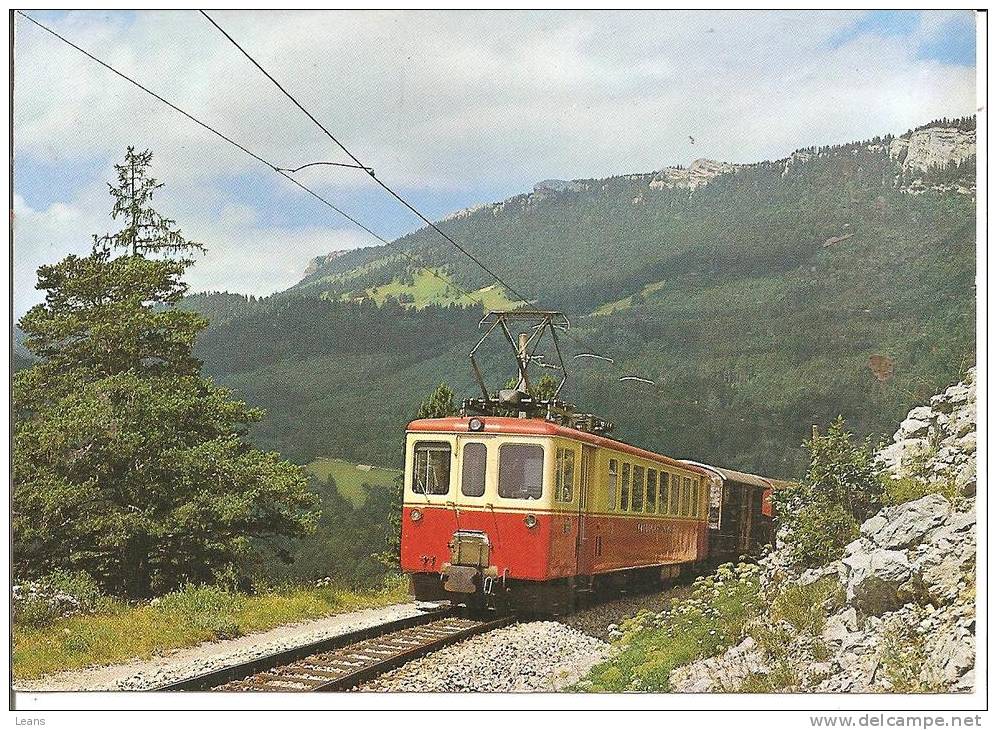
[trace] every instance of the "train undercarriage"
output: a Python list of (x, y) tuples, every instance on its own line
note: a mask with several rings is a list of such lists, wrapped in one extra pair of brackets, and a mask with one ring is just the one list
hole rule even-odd
[(410, 590), (416, 600), (426, 602), (440, 602), (444, 601), (465, 606), (474, 613), (492, 609), (501, 613), (512, 612), (522, 615), (555, 616), (569, 615), (579, 608), (620, 595), (648, 593), (682, 583), (710, 569), (706, 563), (683, 563), (620, 570), (591, 576), (577, 576), (541, 581), (492, 579), (482, 571), (470, 579), (471, 587), (462, 583), (463, 591), (448, 590), (446, 573), (410, 573)]

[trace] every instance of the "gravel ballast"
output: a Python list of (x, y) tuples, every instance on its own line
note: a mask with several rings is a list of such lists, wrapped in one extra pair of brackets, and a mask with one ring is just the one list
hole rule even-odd
[[(672, 598), (681, 597), (690, 589), (680, 586), (664, 592), (627, 596), (599, 603), (557, 620), (527, 620), (440, 650), (387, 673), (359, 688), (363, 691), (427, 692), (553, 692), (570, 686), (611, 654), (611, 628), (641, 610), (657, 612), (667, 607)], [(146, 690), (301, 645), (421, 613), (417, 604), (410, 603), (341, 614), (233, 639), (202, 644), (145, 660), (136, 660), (123, 664), (61, 673), (29, 681), (15, 681), (15, 691), (97, 691)]]
[(608, 656), (610, 649), (609, 645), (580, 631), (554, 621), (531, 621), (505, 627), (440, 650), (385, 674), (361, 687), (361, 691), (416, 692), (550, 692), (557, 691), (577, 681), (594, 665)]
[(586, 675), (591, 668), (611, 655), (613, 649), (609, 641), (612, 626), (642, 610), (658, 612), (669, 606), (671, 599), (683, 597), (690, 589), (683, 586), (660, 592), (627, 596), (603, 602), (554, 621), (527, 621), (488, 633), (440, 650), (385, 674), (362, 686), (359, 690), (370, 692), (554, 692), (567, 688)]

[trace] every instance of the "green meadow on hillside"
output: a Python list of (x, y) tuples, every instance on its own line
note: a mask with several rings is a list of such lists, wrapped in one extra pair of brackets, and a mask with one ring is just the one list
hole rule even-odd
[(362, 507), (367, 499), (367, 492), (363, 487), (364, 483), (373, 486), (392, 487), (402, 472), (396, 469), (356, 464), (337, 458), (321, 457), (307, 464), (307, 469), (321, 481), (326, 483), (330, 476), (334, 479), (339, 494), (346, 499), (356, 508)]

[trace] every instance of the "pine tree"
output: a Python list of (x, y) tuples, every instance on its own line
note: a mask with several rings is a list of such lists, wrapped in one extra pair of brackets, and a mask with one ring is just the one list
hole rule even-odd
[(441, 383), (434, 391), (421, 405), (416, 418), (440, 418), (458, 415), (459, 410), (455, 402), (455, 395), (452, 389), (445, 383)]
[(115, 165), (118, 179), (118, 187), (108, 183), (110, 193), (115, 200), (111, 215), (113, 219), (124, 218), (127, 225), (115, 234), (94, 237), (94, 247), (107, 249), (124, 248), (133, 255), (164, 252), (185, 254), (194, 251), (205, 251), (202, 244), (185, 239), (175, 221), (161, 215), (150, 207), (152, 196), (164, 185), (147, 174), (152, 160), (152, 152), (148, 150), (136, 154), (134, 147), (128, 146), (123, 165)]
[[(188, 289), (181, 279), (189, 261), (169, 257), (202, 248), (185, 240), (171, 222), (145, 207), (151, 190), (161, 187), (145, 174), (151, 154), (135, 155), (130, 147), (123, 168), (138, 181), (123, 194), (112, 186), (116, 212), (137, 210), (124, 230), (95, 241), (89, 257), (72, 256), (39, 269), (38, 288), (46, 292), (45, 302), (30, 309), (20, 321), (29, 348), (41, 359), (14, 377), (13, 554), (15, 576), (33, 576), (59, 569), (87, 571), (111, 592), (134, 596), (160, 592), (188, 582), (205, 582), (238, 572), (261, 538), (302, 535), (313, 528), (315, 498), (301, 468), (250, 447), (244, 439), (250, 425), (263, 416), (202, 376), (192, 350), (196, 336), (208, 323), (201, 315), (174, 307)], [(113, 247), (127, 247), (131, 253), (112, 258)], [(146, 258), (148, 252), (165, 252), (166, 258)]]

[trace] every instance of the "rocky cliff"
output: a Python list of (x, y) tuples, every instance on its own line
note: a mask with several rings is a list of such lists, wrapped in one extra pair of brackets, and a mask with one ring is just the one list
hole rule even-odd
[(930, 126), (892, 140), (889, 147), (890, 157), (899, 160), (903, 167), (920, 171), (927, 171), (933, 168), (945, 168), (951, 164), (958, 165), (976, 155), (976, 130), (942, 126)]
[(721, 655), (689, 664), (671, 673), (671, 688), (686, 692), (734, 692), (767, 686), (784, 691), (825, 692), (969, 692), (975, 685), (975, 578), (976, 556), (975, 469), (976, 395), (975, 370), (965, 380), (909, 412), (892, 443), (877, 454), (879, 464), (892, 475), (929, 484), (940, 491), (880, 511), (861, 526), (860, 537), (846, 547), (844, 558), (798, 574), (789, 568), (784, 545), (761, 561), (763, 592), (811, 598), (818, 603), (807, 621), (773, 606), (756, 621), (747, 638)]
[(736, 165), (707, 159), (701, 158), (696, 160), (687, 168), (672, 167), (661, 170), (654, 174), (649, 184), (649, 189), (656, 190), (668, 188), (682, 188), (693, 190), (708, 183), (719, 175), (731, 173), (736, 169)]

